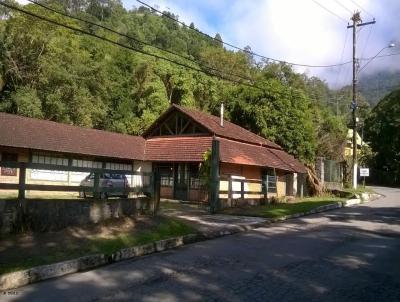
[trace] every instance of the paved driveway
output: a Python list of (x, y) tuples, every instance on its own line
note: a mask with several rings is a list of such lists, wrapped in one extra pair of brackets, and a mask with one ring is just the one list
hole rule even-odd
[(189, 245), (179, 249), (149, 256), (139, 260), (122, 262), (95, 270), (72, 275), (27, 286), (16, 290), (15, 296), (7, 295), (0, 296), (0, 300), (31, 301), (297, 301), (400, 301), (400, 189), (377, 188), (377, 192), (384, 193), (386, 197), (370, 203), (292, 220), (287, 222), (264, 227), (251, 231), (221, 238)]

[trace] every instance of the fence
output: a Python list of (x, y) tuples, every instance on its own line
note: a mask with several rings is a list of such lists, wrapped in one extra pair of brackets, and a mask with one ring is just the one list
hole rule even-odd
[[(3, 226), (5, 220), (10, 220), (14, 223), (24, 224), (24, 221), (33, 217), (29, 217), (34, 211), (36, 216), (44, 217), (42, 213), (38, 214), (37, 211), (49, 210), (53, 212), (58, 216), (63, 216), (62, 211), (67, 211), (66, 215), (72, 216), (81, 214), (81, 221), (92, 221), (97, 222), (102, 217), (106, 218), (117, 217), (121, 215), (130, 215), (136, 212), (138, 203), (142, 206), (144, 198), (146, 199), (147, 209), (155, 215), (159, 207), (160, 193), (160, 180), (157, 172), (143, 172), (98, 168), (89, 168), (69, 166), (46, 164), (15, 162), (8, 162), (0, 161), (0, 167), (5, 168), (11, 172), (10, 176), (18, 176), (17, 182), (12, 183), (0, 182), (0, 190), (17, 190), (18, 194), (17, 201), (13, 200), (3, 201), (2, 206), (0, 208), (2, 216), (1, 223)], [(31, 183), (27, 182), (27, 170), (51, 171), (56, 171), (86, 173), (93, 173), (93, 186), (73, 185), (43, 184)], [(26, 199), (26, 191), (47, 191), (87, 193), (91, 193), (95, 199), (90, 202), (83, 200), (73, 200), (66, 202), (56, 200), (42, 201), (35, 203)], [(107, 173), (126, 175), (130, 184), (123, 187), (112, 187), (108, 184), (104, 185), (100, 180), (100, 176)], [(106, 202), (96, 200), (101, 196), (105, 195), (101, 193), (116, 193), (127, 196), (135, 192), (135, 198), (127, 198), (128, 202), (116, 201), (114, 200)], [(66, 222), (74, 220), (70, 216), (70, 219), (64, 219)], [(47, 216), (46, 219), (55, 219), (55, 218)], [(73, 207), (80, 209), (71, 209)]]
[(262, 180), (255, 180), (236, 177), (223, 177), (219, 178), (219, 199), (226, 204), (220, 204), (219, 207), (233, 206), (237, 206), (243, 204), (250, 204), (252, 205), (260, 203), (260, 201), (265, 201), (269, 198), (277, 195), (277, 177), (273, 175), (265, 175)]

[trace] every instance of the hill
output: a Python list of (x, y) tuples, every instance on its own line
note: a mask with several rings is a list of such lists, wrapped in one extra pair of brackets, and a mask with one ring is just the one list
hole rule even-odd
[(363, 76), (360, 77), (359, 84), (359, 91), (371, 106), (373, 107), (385, 96), (394, 90), (400, 87), (400, 71), (380, 71), (374, 73)]

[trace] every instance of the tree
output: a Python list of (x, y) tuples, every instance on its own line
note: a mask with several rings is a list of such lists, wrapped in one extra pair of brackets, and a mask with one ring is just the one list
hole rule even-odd
[(315, 154), (316, 144), (316, 136), (312, 121), (312, 112), (310, 108), (310, 101), (307, 99), (302, 91), (288, 87), (275, 80), (257, 82), (258, 86), (264, 87), (264, 91), (252, 89), (244, 87), (239, 87), (232, 95), (227, 105), (232, 121), (283, 146), (287, 151), (305, 162), (313, 162)]
[(370, 116), (365, 123), (365, 134), (371, 148), (376, 154), (372, 161), (372, 167), (378, 170), (385, 171), (388, 176), (389, 185), (400, 185), (400, 99), (400, 90), (396, 90), (384, 97), (372, 111)]
[(223, 48), (223, 41), (221, 35), (218, 33), (217, 33), (214, 38), (214, 43), (212, 43), (216, 46), (214, 47)]

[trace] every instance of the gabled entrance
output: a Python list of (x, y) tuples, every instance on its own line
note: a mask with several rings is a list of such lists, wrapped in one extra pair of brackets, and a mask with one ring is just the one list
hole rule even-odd
[(205, 196), (204, 189), (201, 184), (198, 171), (199, 165), (198, 163), (156, 163), (153, 168), (159, 172), (161, 179), (161, 198), (172, 199), (184, 201), (194, 201), (199, 202), (204, 200)]

